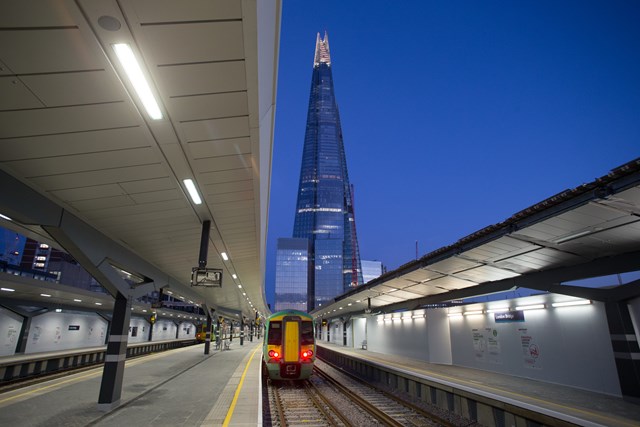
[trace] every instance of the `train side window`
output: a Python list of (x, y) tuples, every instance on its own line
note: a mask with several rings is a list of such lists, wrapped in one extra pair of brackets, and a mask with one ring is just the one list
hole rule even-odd
[(314, 342), (314, 337), (313, 322), (309, 321), (302, 321), (301, 332), (301, 344), (304, 345), (313, 344)]
[(272, 321), (269, 323), (268, 340), (268, 345), (282, 345), (282, 321)]

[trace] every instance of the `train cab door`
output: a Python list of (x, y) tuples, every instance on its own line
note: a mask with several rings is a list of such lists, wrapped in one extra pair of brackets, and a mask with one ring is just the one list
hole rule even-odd
[(281, 366), (281, 376), (284, 378), (297, 378), (300, 374), (300, 365), (299, 361), (300, 347), (300, 338), (301, 322), (299, 316), (286, 316), (283, 320), (283, 363)]

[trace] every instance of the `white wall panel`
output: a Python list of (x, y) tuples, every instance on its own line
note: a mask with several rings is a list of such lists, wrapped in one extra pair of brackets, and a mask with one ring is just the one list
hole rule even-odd
[(195, 338), (196, 328), (196, 327), (193, 322), (183, 322), (179, 324), (178, 329), (178, 338), (181, 339)]
[(149, 341), (149, 332), (150, 324), (144, 318), (132, 316), (130, 319), (128, 341), (129, 344), (134, 343), (138, 343), (145, 342)]
[(592, 305), (524, 311), (525, 322), (496, 323), (492, 314), (449, 319), (450, 324), (453, 364), (571, 386), (613, 395), (621, 395), (604, 307), (600, 302)]
[(173, 321), (164, 319), (163, 320), (159, 320), (155, 323), (153, 332), (152, 341), (171, 340), (176, 338), (177, 326)]
[(0, 307), (0, 356), (5, 356), (14, 355), (18, 342), (19, 335), (22, 327), (23, 321), (22, 317), (10, 311)]
[(31, 353), (100, 346), (105, 345), (108, 324), (106, 320), (93, 313), (64, 313), (49, 312), (33, 318), (30, 329), (25, 353)]

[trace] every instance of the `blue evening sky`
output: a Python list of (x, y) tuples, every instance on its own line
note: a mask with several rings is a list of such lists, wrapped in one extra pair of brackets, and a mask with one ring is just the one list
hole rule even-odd
[(418, 240), (419, 256), (448, 245), (486, 226), (503, 221), (515, 213), (564, 190), (589, 182), (640, 156), (640, 1), (627, 1), (358, 1), (330, 0), (316, 1), (283, 1), (275, 136), (268, 232), (266, 295), (273, 308), (276, 238), (292, 236), (316, 33), (328, 31), (336, 96), (339, 105), (350, 181), (355, 187), (355, 212), (361, 259), (380, 260), (390, 271), (414, 259)]

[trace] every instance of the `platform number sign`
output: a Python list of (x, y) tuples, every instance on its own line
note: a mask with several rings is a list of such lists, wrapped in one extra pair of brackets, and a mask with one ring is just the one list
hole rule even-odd
[(222, 269), (204, 268), (195, 267), (192, 269), (191, 286), (216, 287), (222, 287)]

